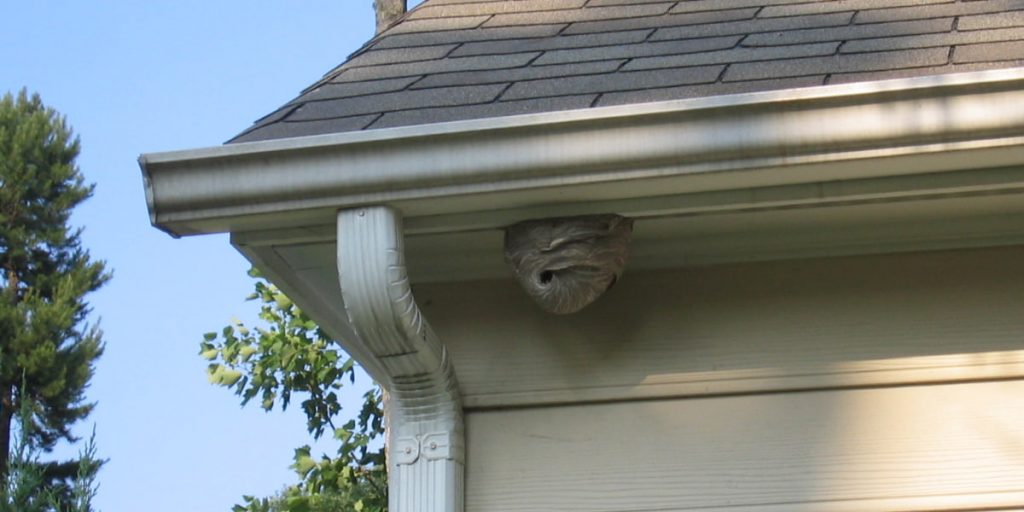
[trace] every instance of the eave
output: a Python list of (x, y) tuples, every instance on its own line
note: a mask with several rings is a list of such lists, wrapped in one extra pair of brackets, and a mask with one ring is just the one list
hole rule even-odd
[[(803, 198), (795, 203), (817, 202), (845, 194), (842, 183), (850, 180), (895, 179), (906, 176), (970, 170), (994, 171), (959, 176), (960, 183), (950, 193), (990, 193), (1024, 188), (1024, 173), (1013, 169), (1024, 163), (1024, 69), (1013, 69), (643, 104), (267, 141), (143, 155), (141, 159), (152, 223), (175, 236), (331, 225), (338, 209), (385, 203), (404, 212), (407, 232), (449, 232), (493, 228), (544, 212), (587, 213), (629, 208), (631, 216), (656, 217), (685, 212), (690, 203), (670, 200), (675, 196), (714, 192), (784, 189)], [(895, 189), (864, 187), (847, 199), (861, 201), (913, 196), (919, 185), (934, 184), (933, 178), (905, 182)], [(813, 185), (808, 193), (792, 186)], [(926, 186), (919, 193), (935, 193)]]
[(141, 158), (153, 224), (176, 236), (231, 231), (233, 244), (347, 349), (378, 382), (389, 382), (387, 365), (373, 354), (344, 313), (346, 299), (338, 286), (338, 212), (358, 207), (386, 207), (400, 214), (411, 282), (436, 282), (510, 278), (502, 257), (502, 227), (524, 219), (611, 212), (637, 219), (627, 274), (648, 269), (752, 261), (1024, 244), (1024, 69), (1018, 69), (764, 93), (270, 141), (146, 155)]

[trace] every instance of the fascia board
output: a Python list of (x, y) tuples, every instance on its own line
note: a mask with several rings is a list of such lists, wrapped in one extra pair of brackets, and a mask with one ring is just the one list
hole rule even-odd
[[(152, 223), (174, 235), (244, 230), (330, 223), (337, 209), (373, 204), (387, 204), (401, 208), (407, 217), (471, 213), (482, 208), (497, 209), (547, 203), (569, 190), (589, 190), (606, 200), (699, 191), (902, 175), (949, 170), (1024, 164), (1024, 68), (611, 107), (258, 142), (146, 155), (139, 158), (145, 179)], [(887, 158), (899, 159), (899, 165), (878, 165)]]

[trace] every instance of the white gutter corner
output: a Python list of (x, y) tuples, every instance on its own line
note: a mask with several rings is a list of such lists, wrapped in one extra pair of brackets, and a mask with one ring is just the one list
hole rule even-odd
[(350, 324), (364, 345), (378, 361), (386, 375), (378, 377), (385, 390), (385, 405), (387, 424), (387, 461), (389, 476), (389, 510), (393, 512), (462, 512), (464, 497), (465, 442), (462, 409), (456, 378), (448, 353), (426, 321), (414, 300), (404, 261), (402, 220), (400, 213), (390, 207), (377, 206), (342, 211), (338, 214), (337, 261), (342, 295)]

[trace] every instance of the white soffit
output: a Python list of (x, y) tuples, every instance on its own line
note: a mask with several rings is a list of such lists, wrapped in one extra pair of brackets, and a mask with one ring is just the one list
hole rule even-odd
[[(239, 232), (286, 228), (295, 236), (297, 228), (332, 224), (337, 209), (384, 203), (402, 209), (410, 232), (447, 232), (489, 228), (547, 211), (611, 211), (652, 216), (689, 214), (697, 194), (710, 204), (697, 203), (697, 209), (734, 208), (740, 196), (771, 204), (773, 193), (781, 194), (779, 206), (819, 203), (823, 198), (865, 201), (905, 200), (944, 180), (943, 171), (984, 170), (956, 174), (957, 186), (940, 187), (948, 193), (988, 194), (1020, 191), (1024, 183), (1024, 69), (1012, 69), (551, 113), (249, 143), (141, 156), (152, 223), (176, 236), (225, 231)], [(904, 176), (930, 174), (929, 178), (898, 182)]]

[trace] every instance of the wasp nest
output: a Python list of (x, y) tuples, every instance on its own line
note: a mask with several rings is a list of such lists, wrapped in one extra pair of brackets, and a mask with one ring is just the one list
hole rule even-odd
[(622, 274), (628, 254), (628, 245), (632, 230), (632, 220), (618, 215), (608, 214), (524, 221), (508, 227), (505, 234), (505, 258), (528, 295), (546, 311), (558, 314), (573, 313), (590, 304), (611, 287)]

